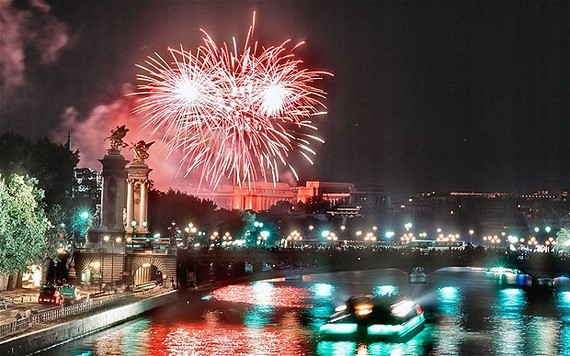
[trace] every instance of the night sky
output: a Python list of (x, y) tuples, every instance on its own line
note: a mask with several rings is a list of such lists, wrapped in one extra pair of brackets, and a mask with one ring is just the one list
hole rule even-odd
[[(309, 69), (330, 71), (335, 74), (318, 85), (328, 92), (328, 115), (315, 121), (326, 144), (318, 144), (314, 167), (299, 159), (295, 162), (302, 180), (339, 181), (380, 185), (401, 200), (411, 193), (426, 191), (498, 191), (511, 192), (558, 191), (570, 188), (570, 2), (538, 1), (281, 1), (259, 2), (231, 1), (152, 1), (148, 0), (98, 1), (1, 1), (1, 73), (0, 132), (13, 131), (34, 139), (47, 135), (62, 143), (71, 129), (74, 147), (82, 152), (81, 166), (101, 169), (96, 159), (102, 157), (107, 146), (102, 140), (115, 125), (126, 123), (131, 129), (130, 140), (148, 139), (129, 115), (133, 103), (123, 95), (135, 89), (137, 65), (155, 52), (165, 55), (167, 46), (193, 49), (202, 43), (201, 27), (219, 43), (231, 41), (233, 35), (242, 44), (254, 10), (256, 14), (256, 39), (264, 45), (277, 45), (289, 38), (307, 43), (296, 52)], [(149, 162), (158, 186), (184, 189), (183, 183), (168, 178), (176, 173), (176, 162), (167, 163), (162, 154), (160, 160)]]

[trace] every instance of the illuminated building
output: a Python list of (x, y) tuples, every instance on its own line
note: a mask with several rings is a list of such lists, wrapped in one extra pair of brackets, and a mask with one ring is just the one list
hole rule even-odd
[(240, 187), (234, 186), (219, 186), (216, 191), (207, 192), (203, 191), (196, 194), (199, 198), (211, 200), (221, 208), (259, 211), (266, 210), (279, 202), (300, 203), (306, 203), (312, 199), (328, 201), (331, 205), (340, 207), (338, 213), (342, 215), (344, 211), (351, 211), (348, 213), (360, 215), (360, 211), (383, 210), (390, 206), (390, 196), (378, 187), (359, 189), (352, 183), (311, 181), (307, 181), (305, 185), (296, 187), (283, 183), (274, 183), (255, 182), (250, 187), (244, 186)]

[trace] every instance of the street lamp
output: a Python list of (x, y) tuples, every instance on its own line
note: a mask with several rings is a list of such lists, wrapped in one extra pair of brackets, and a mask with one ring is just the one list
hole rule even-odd
[(474, 232), (473, 228), (472, 230), (471, 228), (468, 232), (470, 236), (470, 245), (472, 245), (472, 239)]
[(114, 263), (113, 259), (115, 248), (115, 242), (117, 243), (121, 243), (122, 241), (121, 237), (117, 237), (113, 240), (112, 245), (112, 255), (111, 253), (112, 260), (111, 269), (112, 283), (112, 287), (114, 291), (114, 289), (115, 283), (113, 271)]
[[(110, 239), (111, 238), (107, 235), (106, 234), (103, 238), (103, 239), (107, 244)], [(111, 268), (111, 279), (113, 279), (113, 261), (112, 259)], [(113, 256), (112, 254), (112, 250), (111, 252), (111, 256)], [(102, 276), (101, 279), (102, 280), (103, 280)], [(103, 276), (102, 272), (101, 275)]]
[(101, 293), (101, 272), (102, 274), (101, 265), (101, 261), (96, 261), (91, 263), (91, 267), (92, 267), (98, 272), (99, 276), (100, 283), (99, 284), (99, 293)]
[(136, 220), (132, 220), (130, 224), (131, 224), (132, 228), (132, 234), (134, 238), (135, 235), (135, 228), (137, 224)]
[[(114, 258), (115, 242), (119, 243), (122, 241), (121, 237), (116, 237), (116, 238), (112, 240), (111, 259), (111, 286), (114, 291), (115, 280), (114, 279)], [(108, 243), (110, 239), (109, 235), (104, 235), (104, 240)]]

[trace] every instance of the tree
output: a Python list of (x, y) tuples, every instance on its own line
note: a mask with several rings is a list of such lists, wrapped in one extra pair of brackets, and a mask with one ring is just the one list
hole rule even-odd
[(38, 186), (38, 180), (29, 177), (14, 174), (7, 177), (0, 175), (0, 274), (14, 274), (22, 271), (31, 264), (39, 264), (47, 257), (55, 256), (55, 245), (49, 235), (52, 230), (52, 225), (48, 219), (42, 203), (44, 193)]
[(183, 229), (190, 221), (200, 230), (210, 230), (214, 228), (216, 221), (216, 206), (212, 201), (201, 199), (183, 192), (170, 189), (165, 193), (155, 189), (151, 189), (148, 196), (149, 202), (149, 227), (152, 232), (159, 232), (162, 236), (167, 236), (169, 227), (173, 221)]
[(570, 229), (568, 228), (561, 228), (557, 233), (557, 249), (565, 252), (570, 253)]
[(23, 176), (27, 175), (37, 178), (39, 187), (45, 192), (43, 200), (49, 209), (53, 204), (58, 204), (65, 208), (71, 194), (74, 181), (73, 171), (79, 161), (79, 151), (70, 151), (69, 145), (58, 145), (45, 138), (32, 142), (19, 135), (8, 133), (0, 135), (0, 171), (4, 174), (17, 174)]
[(332, 208), (330, 201), (322, 199), (322, 197), (310, 197), (305, 203), (301, 203), (300, 206), (304, 208), (307, 214), (323, 214)]

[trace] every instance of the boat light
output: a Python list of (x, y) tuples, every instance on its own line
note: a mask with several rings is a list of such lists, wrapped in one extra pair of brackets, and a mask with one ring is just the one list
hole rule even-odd
[(326, 333), (335, 334), (344, 334), (355, 333), (357, 330), (357, 326), (359, 326), (355, 323), (338, 323), (336, 324), (325, 324), (321, 326), (319, 330), (322, 332)]
[(346, 305), (339, 305), (341, 306), (337, 306), (335, 309), (336, 313), (337, 312), (343, 311), (347, 309)]
[(405, 300), (392, 305), (392, 314), (398, 317), (402, 317), (410, 313), (410, 312), (414, 306), (413, 302), (409, 300)]
[(368, 303), (361, 303), (363, 304), (359, 304), (355, 305), (355, 313), (357, 317), (363, 317), (370, 314), (372, 312), (373, 306), (372, 304)]

